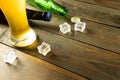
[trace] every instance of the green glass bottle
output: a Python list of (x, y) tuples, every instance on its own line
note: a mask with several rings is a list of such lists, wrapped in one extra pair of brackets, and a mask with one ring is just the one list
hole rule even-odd
[(66, 8), (52, 0), (27, 0), (28, 3), (32, 5), (42, 9), (45, 10), (51, 11), (57, 13), (59, 13), (61, 15), (66, 15), (68, 11)]

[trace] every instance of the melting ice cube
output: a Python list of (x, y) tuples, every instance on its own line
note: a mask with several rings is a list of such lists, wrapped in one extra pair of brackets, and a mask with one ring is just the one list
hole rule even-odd
[(86, 27), (86, 23), (84, 22), (77, 22), (76, 24), (75, 22), (74, 29), (74, 30), (82, 32), (84, 31)]
[(46, 56), (48, 52), (52, 51), (51, 50), (50, 45), (48, 43), (42, 42), (38, 47), (37, 45), (38, 52), (43, 55)]
[(60, 29), (60, 31), (64, 34), (69, 33), (67, 32), (71, 32), (71, 26), (66, 22), (64, 23), (59, 25)]
[(16, 54), (17, 53), (13, 50), (12, 50), (7, 53), (3, 55), (3, 59), (4, 61), (5, 62), (9, 64), (13, 64), (17, 57)]

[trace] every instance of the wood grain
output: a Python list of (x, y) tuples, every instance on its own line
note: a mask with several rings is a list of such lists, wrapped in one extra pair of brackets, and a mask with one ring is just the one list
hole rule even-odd
[(61, 1), (57, 0), (55, 1), (62, 5), (66, 7), (69, 11), (69, 15), (74, 16), (80, 16), (82, 18), (93, 21), (98, 22), (104, 24), (110, 25), (116, 27), (120, 27), (120, 10), (113, 9), (111, 8), (103, 7), (98, 5), (94, 5), (90, 4), (77, 1), (73, 0), (63, 0)]
[[(60, 16), (55, 16), (53, 17), (51, 22), (45, 22), (37, 21), (33, 20), (29, 21), (31, 26), (47, 31), (67, 37), (72, 39), (75, 40), (88, 44), (98, 47), (106, 49), (120, 54), (120, 48), (119, 50), (120, 46), (120, 38), (119, 33), (120, 35), (120, 29), (116, 28), (101, 24), (97, 23), (82, 19), (82, 21), (86, 22), (86, 29), (83, 33), (75, 31), (74, 30), (74, 23), (73, 25), (70, 21), (70, 19), (69, 17), (67, 21), (66, 18), (64, 18)], [(71, 25), (72, 31), (72, 32), (65, 35), (60, 32), (59, 29), (59, 25), (65, 22), (67, 22)]]
[[(120, 31), (120, 9), (116, 7), (120, 4), (120, 0), (99, 0), (101, 1), (95, 0), (64, 0), (54, 0), (67, 8), (68, 8), (69, 12), (67, 16), (61, 16), (53, 13), (52, 20), (49, 22), (40, 21), (34, 20), (29, 20), (30, 24), (37, 34), (39, 39), (39, 41), (38, 45), (43, 41), (51, 45), (51, 52), (46, 56), (44, 56), (40, 55), (35, 47), (30, 50), (30, 49), (17, 48), (13, 46), (9, 43), (10, 41), (10, 33), (7, 25), (0, 25), (1, 29), (0, 31), (2, 31), (4, 26), (4, 31), (0, 33), (2, 33), (0, 38), (0, 42), (14, 48), (21, 50), (20, 55), (18, 52), (18, 55), (22, 57), (20, 57), (20, 62), (21, 60), (22, 64), (20, 68), (22, 68), (22, 71), (16, 69), (17, 71), (15, 75), (20, 75), (24, 76), (25, 75), (20, 73), (25, 73), (26, 77), (24, 78), (29, 79), (31, 78), (38, 79), (41, 77), (42, 80), (48, 80), (50, 76), (51, 77), (56, 79), (57, 80), (77, 80), (81, 79), (98, 80), (119, 80), (120, 78), (120, 41), (120, 35), (119, 37)], [(83, 33), (77, 32), (73, 30), (74, 26), (74, 24), (72, 24), (70, 20), (72, 16), (77, 16), (81, 17), (81, 21), (83, 21), (87, 23), (87, 27), (85, 31)], [(59, 24), (64, 23), (62, 22), (67, 22), (71, 25), (72, 29), (72, 32), (65, 35), (60, 32), (59, 29)], [(12, 77), (10, 73), (6, 74), (3, 72), (6, 67), (4, 67), (2, 72), (0, 76), (3, 80), (6, 75), (10, 74), (11, 78), (19, 78), (17, 77)], [(0, 50), (3, 52), (8, 49), (6, 46), (5, 47), (1, 47)], [(34, 78), (33, 74), (36, 74), (37, 78)], [(22, 52), (26, 52), (23, 54), (27, 55), (27, 56), (23, 56)], [(0, 65), (5, 66), (6, 64), (1, 63)], [(42, 70), (45, 73), (38, 73)], [(11, 68), (10, 68), (11, 72), (15, 69)], [(32, 7), (27, 6), (27, 7), (32, 9)], [(30, 57), (26, 54), (32, 55)], [(38, 10), (37, 8), (33, 8), (33, 9)], [(29, 66), (33, 67), (32, 70)], [(33, 72), (33, 68), (35, 68), (34, 70)], [(24, 77), (20, 78), (23, 79)], [(7, 71), (9, 71), (8, 68)], [(117, 5), (112, 5), (115, 4)], [(32, 64), (34, 65), (29, 65)], [(28, 69), (26, 68), (29, 67)], [(25, 72), (23, 71), (26, 70)], [(47, 76), (48, 78), (45, 77)], [(29, 61), (30, 58), (30, 62)]]
[(86, 3), (98, 5), (111, 8), (116, 9), (120, 9), (120, 0), (76, 0), (74, 1), (85, 2)]
[(40, 33), (37, 31), (36, 31), (42, 41), (49, 42), (47, 43), (51, 44), (52, 50), (52, 52), (55, 56), (51, 58), (52, 57), (47, 57), (51, 60), (47, 60), (54, 64), (56, 64), (60, 66), (70, 70), (74, 72), (82, 75), (93, 80), (99, 80), (103, 79), (105, 80), (109, 79), (110, 80), (119, 79), (120, 69), (120, 55), (104, 50), (91, 46), (81, 43), (78, 42), (64, 37), (49, 33), (40, 31), (42, 33)]
[[(20, 51), (14, 49), (6, 46), (0, 43), (0, 80), (47, 80), (51, 79), (58, 80), (88, 80), (78, 75), (66, 70), (56, 66), (48, 63), (40, 59), (38, 59)], [(17, 57), (18, 55), (18, 59), (17, 59), (15, 64), (14, 65), (10, 65), (5, 63), (4, 62), (2, 58), (2, 57), (4, 54), (9, 52), (11, 50), (15, 50), (16, 52)]]
[[(86, 30), (84, 33), (81, 33), (73, 30), (74, 26), (75, 25), (71, 23), (71, 20), (70, 22), (72, 16), (75, 16), (73, 15), (77, 13), (73, 13), (77, 11), (78, 11), (80, 6), (77, 5), (78, 4), (80, 5), (80, 3), (76, 1), (70, 2), (71, 1), (66, 2), (66, 0), (64, 2), (65, 3), (71, 5), (69, 4), (76, 6), (76, 8), (72, 7), (73, 6), (69, 6), (69, 7), (63, 4), (65, 6), (69, 8), (71, 8), (70, 10), (71, 10), (70, 12), (74, 12), (70, 14), (72, 15), (63, 16), (65, 17), (55, 14), (53, 14), (52, 19), (50, 22), (39, 21), (33, 20), (28, 20), (30, 21), (30, 25), (34, 27), (36, 27), (43, 30), (51, 32), (57, 34), (73, 39), (87, 44), (95, 46), (101, 48), (105, 49), (118, 53), (120, 53), (120, 44), (119, 42), (120, 38), (119, 33), (120, 35), (120, 30), (119, 28), (115, 28), (112, 26), (98, 23), (91, 20), (87, 20), (82, 18), (81, 21), (83, 21), (87, 23)], [(72, 31), (72, 33), (65, 35), (64, 36), (61, 32), (60, 34), (59, 28), (59, 24), (65, 23), (63, 22), (67, 22), (71, 25)], [(27, 8), (31, 9), (38, 10), (38, 9), (32, 6), (28, 5), (27, 4)], [(60, 4), (64, 3), (63, 2), (61, 1), (55, 0)], [(93, 11), (97, 9), (98, 10), (99, 8), (98, 7), (96, 8), (94, 8)], [(105, 8), (104, 10), (100, 10), (103, 12), (105, 11), (106, 13)], [(81, 5), (81, 7), (85, 7), (85, 5)], [(106, 20), (105, 18), (105, 21), (109, 21), (111, 20)], [(109, 11), (110, 14), (113, 12)], [(101, 19), (102, 19), (102, 17), (98, 17)], [(97, 15), (98, 14), (93, 14), (93, 15)], [(91, 15), (87, 15), (87, 16), (91, 16)], [(80, 14), (79, 17), (81, 17), (80, 15), (82, 14)], [(74, 10), (72, 11), (71, 9), (72, 9)], [(108, 16), (107, 16), (107, 17), (111, 18)], [(91, 5), (90, 3), (89, 6)], [(96, 5), (94, 6), (95, 7), (96, 7)], [(115, 20), (117, 19), (112, 19)], [(104, 8), (103, 6), (102, 8)], [(104, 16), (103, 14), (102, 16)], [(119, 23), (119, 20), (118, 21)]]
[[(34, 28), (34, 29), (38, 35), (38, 36), (40, 39), (40, 41), (43, 41), (49, 43), (51, 46), (52, 50), (49, 54), (49, 55), (45, 57), (39, 54), (38, 54), (37, 50), (28, 50), (18, 49), (20, 50), (27, 53), (28, 54), (44, 60), (48, 62), (64, 68), (65, 69), (69, 70), (73, 72), (83, 76), (89, 79), (94, 80), (118, 80), (120, 77), (120, 55), (117, 54), (112, 52), (97, 48), (93, 46), (88, 45), (83, 43), (77, 42), (79, 41), (72, 40), (68, 38), (58, 35), (48, 32), (41, 30), (37, 28)], [(8, 42), (9, 40), (3, 43), (9, 45)]]

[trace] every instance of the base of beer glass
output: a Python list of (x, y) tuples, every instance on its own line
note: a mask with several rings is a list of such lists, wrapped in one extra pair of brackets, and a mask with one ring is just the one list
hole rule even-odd
[(26, 47), (33, 44), (37, 39), (36, 32), (35, 34), (34, 30), (31, 29), (21, 37), (18, 39), (15, 38), (11, 36), (11, 43), (13, 46), (20, 47)]

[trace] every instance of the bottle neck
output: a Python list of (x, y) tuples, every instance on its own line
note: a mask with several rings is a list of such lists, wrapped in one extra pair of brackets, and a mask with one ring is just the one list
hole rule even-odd
[(51, 6), (51, 9), (57, 13), (58, 11), (60, 15), (66, 15), (68, 11), (66, 8), (59, 4), (53, 1), (51, 3), (52, 8)]
[(28, 9), (26, 9), (27, 14), (27, 18), (30, 19), (39, 20), (50, 21), (52, 16), (53, 15), (49, 12), (45, 12), (35, 11)]
[(27, 0), (28, 3), (36, 7), (46, 11), (46, 10), (49, 11), (56, 12), (54, 13), (59, 13), (61, 15), (66, 15), (68, 11), (66, 8), (52, 0)]

